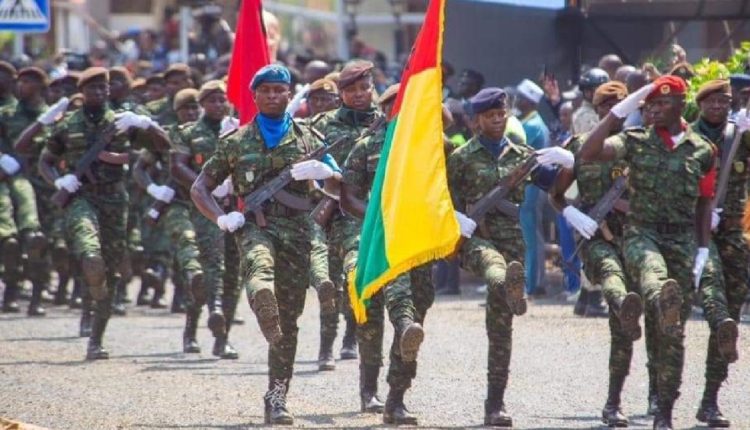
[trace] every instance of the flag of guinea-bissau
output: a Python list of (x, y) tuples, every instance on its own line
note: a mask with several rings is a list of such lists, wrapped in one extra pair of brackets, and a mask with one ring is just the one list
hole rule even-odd
[(442, 53), (445, 0), (431, 0), (424, 21), (401, 81), (401, 86), (388, 122), (387, 131), (362, 228), (357, 265), (349, 277), (349, 292), (356, 320), (361, 323), (366, 321), (366, 307), (370, 298), (389, 282), (408, 270), (430, 261), (450, 255), (457, 245), (460, 234), (447, 184), (443, 138), (442, 111)]

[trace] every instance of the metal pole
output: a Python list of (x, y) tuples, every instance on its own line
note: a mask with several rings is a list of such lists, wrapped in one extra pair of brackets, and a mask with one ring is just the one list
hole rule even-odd
[(24, 53), (24, 33), (16, 32), (14, 39), (13, 47), (14, 57), (17, 58), (21, 57)]
[(337, 43), (337, 49), (338, 57), (342, 59), (349, 59), (349, 53), (347, 29), (344, 4), (343, 0), (337, 0), (336, 5), (336, 15), (337, 13), (336, 29), (338, 34)]
[(187, 63), (189, 56), (189, 48), (188, 37), (189, 27), (191, 19), (191, 8), (188, 6), (180, 6), (180, 55), (183, 62)]

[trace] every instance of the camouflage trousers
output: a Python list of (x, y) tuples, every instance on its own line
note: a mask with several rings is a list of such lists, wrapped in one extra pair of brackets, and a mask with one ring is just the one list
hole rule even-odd
[(241, 286), (245, 288), (251, 307), (256, 293), (262, 290), (273, 290), (278, 304), (282, 337), (276, 344), (269, 346), (268, 361), (270, 379), (288, 379), (292, 377), (297, 345), (298, 326), (297, 321), (304, 308), (307, 287), (310, 271), (310, 254), (312, 235), (310, 223), (306, 213), (292, 217), (266, 216), (268, 225), (264, 228), (260, 228), (250, 220), (235, 234), (240, 254)]
[(4, 183), (6, 190), (0, 198), (4, 200), (0, 205), (0, 209), (3, 213), (0, 228), (0, 238), (15, 236), (20, 243), (23, 252), (28, 257), (25, 269), (19, 257), (18, 264), (8, 264), (4, 269), (3, 277), (6, 284), (12, 288), (17, 288), (24, 277), (24, 272), (31, 281), (37, 283), (45, 283), (49, 276), (49, 266), (46, 262), (46, 256), (43, 249), (31, 249), (26, 240), (26, 233), (36, 233), (42, 231), (38, 213), (36, 196), (31, 182), (22, 175), (17, 175), (8, 179)]
[(484, 239), (476, 235), (464, 243), (460, 251), (462, 266), (467, 270), (484, 279), (487, 284), (486, 329), (488, 340), (488, 359), (487, 370), (488, 386), (497, 387), (504, 390), (507, 385), (512, 348), (512, 329), (513, 315), (505, 299), (505, 286), (507, 262), (512, 261), (524, 262), (525, 252), (524, 240), (520, 229), (510, 229), (504, 231), (502, 235), (503, 240)]
[(236, 244), (234, 234), (226, 233), (219, 229), (217, 225), (202, 215), (196, 208), (192, 207), (190, 212), (192, 224), (195, 230), (195, 238), (199, 254), (198, 261), (204, 273), (204, 283), (205, 292), (203, 300), (195, 298), (203, 303), (197, 303), (198, 308), (208, 301), (209, 309), (213, 309), (217, 302), (221, 302), (221, 309), (224, 314), (229, 326), (235, 312), (240, 291), (239, 278), (239, 255)]
[(141, 244), (143, 248), (145, 262), (148, 266), (159, 265), (165, 268), (170, 267), (172, 260), (172, 245), (170, 241), (169, 231), (165, 224), (161, 222), (154, 224), (144, 221), (144, 217), (154, 200), (145, 194), (140, 194), (141, 201), (135, 205), (138, 211), (141, 240)]
[(49, 282), (49, 277), (51, 270), (51, 266), (55, 268), (59, 275), (69, 275), (70, 270), (69, 263), (69, 258), (67, 250), (67, 244), (65, 239), (63, 211), (51, 202), (51, 198), (55, 191), (54, 188), (40, 184), (34, 183), (34, 187), (40, 223), (42, 231), (47, 239), (48, 245), (48, 249), (38, 267), (34, 267), (30, 268), (30, 272), (38, 271), (44, 274), (45, 282)]
[(104, 259), (106, 274), (106, 299), (97, 303), (97, 312), (103, 318), (108, 318), (111, 311), (110, 303), (117, 283), (125, 269), (127, 248), (127, 237), (128, 195), (122, 182), (111, 185), (105, 190), (100, 189), (96, 191), (83, 187), (72, 200), (65, 210), (65, 221), (66, 233), (75, 257), (79, 262), (83, 256), (99, 256)]
[(715, 329), (720, 322), (727, 318), (731, 318), (739, 323), (741, 309), (747, 295), (750, 278), (748, 271), (748, 265), (750, 261), (750, 249), (744, 239), (741, 229), (737, 228), (729, 231), (719, 230), (714, 236), (710, 247), (709, 259), (701, 279), (701, 287), (703, 294), (703, 305), (704, 315), (711, 329), (708, 346), (705, 376), (707, 384), (720, 384), (728, 377), (728, 364), (719, 354)]
[(609, 242), (597, 236), (586, 242), (581, 253), (585, 274), (590, 281), (601, 285), (605, 298), (610, 306), (609, 311), (609, 325), (611, 338), (609, 364), (610, 377), (624, 377), (628, 375), (633, 352), (633, 343), (622, 330), (618, 319), (613, 309), (613, 304), (618, 300), (624, 298), (627, 293), (635, 290), (632, 283), (627, 278), (620, 249), (620, 240)]
[[(410, 388), (412, 380), (416, 377), (417, 361), (403, 362), (399, 349), (398, 322), (404, 319), (415, 321), (423, 325), (427, 311), (433, 304), (435, 295), (431, 275), (431, 264), (425, 264), (399, 276), (372, 297), (367, 310), (367, 322), (357, 326), (356, 330), (361, 368), (370, 365), (379, 367), (383, 365), (383, 344), (385, 317), (385, 310), (387, 310), (389, 318), (394, 327), (395, 334), (390, 348), (387, 381), (392, 389), (403, 390)], [(356, 266), (358, 255), (359, 235), (347, 241), (348, 251), (344, 260), (344, 270), (349, 274)], [(348, 290), (344, 293), (348, 297)]]
[(661, 401), (667, 402), (676, 400), (679, 396), (685, 352), (684, 343), (684, 335), (685, 324), (690, 314), (694, 296), (692, 269), (696, 248), (693, 231), (677, 234), (660, 234), (652, 229), (630, 225), (625, 229), (623, 252), (629, 277), (639, 285), (644, 302), (647, 330), (649, 323), (655, 324), (658, 320), (658, 300), (663, 284), (669, 279), (674, 279), (681, 288), (683, 305), (681, 312), (681, 322), (682, 330), (680, 336), (668, 336), (659, 330), (654, 330), (653, 356), (650, 360), (655, 368), (657, 391)]
[[(316, 222), (311, 222), (312, 236), (310, 266), (310, 285), (316, 289), (324, 282), (336, 278), (329, 271), (329, 259), (337, 257), (328, 255), (333, 251), (328, 248), (325, 231)], [(336, 338), (339, 319), (339, 312), (327, 315), (320, 313), (320, 331), (321, 339), (332, 339)], [(337, 298), (337, 308), (341, 310), (341, 304), (343, 287), (343, 282), (337, 283), (333, 282), (339, 291)]]

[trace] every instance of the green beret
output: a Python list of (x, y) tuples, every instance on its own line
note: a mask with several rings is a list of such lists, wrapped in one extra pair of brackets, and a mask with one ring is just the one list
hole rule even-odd
[(109, 78), (108, 69), (101, 67), (90, 67), (81, 73), (78, 82), (78, 88), (82, 88), (90, 81), (94, 79), (103, 77), (107, 82)]
[(186, 88), (177, 92), (174, 98), (173, 103), (173, 110), (177, 111), (191, 103), (198, 103), (198, 97), (199, 91), (193, 88)]
[(210, 80), (203, 84), (200, 89), (197, 97), (199, 102), (200, 102), (211, 94), (219, 92), (219, 93), (226, 94), (226, 86), (224, 82), (220, 80)]

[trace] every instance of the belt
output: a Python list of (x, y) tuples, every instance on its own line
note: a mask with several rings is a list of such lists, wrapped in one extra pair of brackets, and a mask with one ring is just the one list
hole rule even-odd
[(693, 224), (685, 224), (663, 223), (634, 223), (634, 226), (639, 227), (650, 229), (655, 231), (660, 234), (682, 234), (694, 231), (695, 228)]
[(124, 192), (126, 191), (125, 184), (121, 181), (114, 181), (116, 182), (98, 183), (83, 183), (80, 190), (93, 193), (103, 193)]
[(722, 217), (719, 226), (719, 230), (729, 230), (742, 229), (742, 216), (736, 217)]
[(263, 205), (263, 211), (266, 215), (280, 217), (294, 217), (299, 215), (308, 214), (308, 211), (298, 210), (284, 205), (276, 201), (269, 201)]

